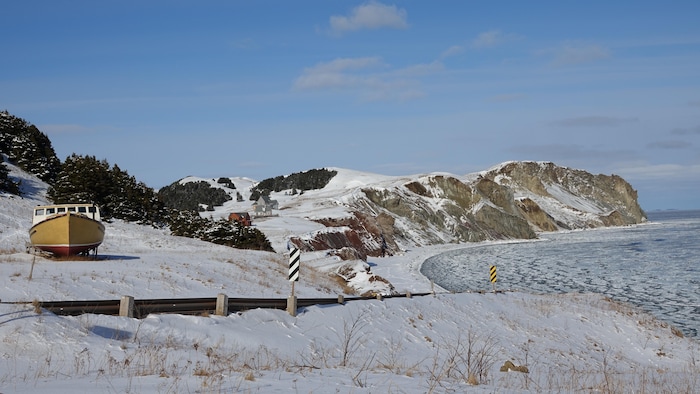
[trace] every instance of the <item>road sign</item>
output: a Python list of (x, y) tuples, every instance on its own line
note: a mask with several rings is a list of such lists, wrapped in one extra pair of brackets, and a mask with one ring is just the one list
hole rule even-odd
[(493, 290), (495, 294), (496, 292), (497, 271), (495, 266), (496, 265), (491, 265), (490, 268), (490, 281), (492, 284)]
[(289, 271), (289, 281), (295, 282), (299, 280), (300, 256), (300, 250), (297, 248), (293, 248), (290, 250)]

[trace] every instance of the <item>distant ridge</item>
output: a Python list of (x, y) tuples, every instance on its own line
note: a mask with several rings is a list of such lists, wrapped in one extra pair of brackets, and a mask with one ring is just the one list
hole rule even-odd
[[(594, 175), (582, 170), (563, 167), (550, 162), (504, 162), (482, 172), (459, 176), (447, 173), (422, 174), (407, 176), (388, 176), (330, 167), (338, 173), (321, 189), (294, 195), (290, 189), (272, 192), (271, 197), (279, 201), (278, 218), (265, 218), (256, 225), (272, 239), (284, 218), (308, 222), (310, 231), (299, 234), (285, 234), (285, 240), (278, 240), (279, 246), (290, 242), (305, 251), (327, 250), (350, 258), (375, 256), (427, 245), (506, 239), (534, 239), (539, 232), (629, 225), (646, 222), (646, 215), (638, 204), (636, 191), (621, 177), (614, 175)], [(258, 183), (247, 178), (229, 178), (237, 187), (236, 192), (243, 194), (243, 201), (232, 200), (214, 208), (214, 214), (223, 217), (232, 212), (251, 210), (252, 201), (248, 199)], [(222, 187), (213, 179), (207, 179), (212, 187)], [(188, 181), (199, 181), (205, 178), (188, 177)]]

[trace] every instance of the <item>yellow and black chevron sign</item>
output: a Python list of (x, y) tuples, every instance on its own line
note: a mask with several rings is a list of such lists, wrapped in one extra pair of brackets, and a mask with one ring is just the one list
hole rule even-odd
[(497, 280), (497, 270), (495, 265), (491, 265), (490, 268), (490, 282), (495, 283)]

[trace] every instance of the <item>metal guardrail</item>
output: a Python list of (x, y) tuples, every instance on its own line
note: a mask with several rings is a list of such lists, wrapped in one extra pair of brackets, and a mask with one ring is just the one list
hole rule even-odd
[[(192, 315), (214, 314), (218, 298), (212, 297), (206, 298), (156, 299), (134, 299), (134, 317), (143, 318), (150, 314), (166, 314), (170, 313)], [(74, 316), (89, 313), (93, 314), (120, 315), (121, 300), (74, 300), (72, 301), (46, 301), (34, 302), (36, 307), (49, 311), (57, 315), (63, 315)], [(255, 298), (228, 298), (228, 313), (235, 313), (258, 308), (283, 310), (287, 308), (287, 299)], [(341, 304), (345, 302), (363, 300), (375, 300), (379, 297), (341, 297), (332, 298), (301, 298), (297, 300), (297, 306), (301, 308), (316, 305), (322, 305)], [(378, 296), (382, 298), (391, 298), (433, 295), (433, 293), (407, 293), (403, 294)], [(30, 302), (15, 302), (17, 303), (30, 304)]]

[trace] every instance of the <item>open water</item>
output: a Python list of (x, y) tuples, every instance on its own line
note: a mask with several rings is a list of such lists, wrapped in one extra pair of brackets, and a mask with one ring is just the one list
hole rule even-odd
[(686, 336), (700, 338), (700, 210), (694, 211), (665, 211), (648, 213), (649, 223), (633, 226), (541, 234), (537, 241), (486, 243), (444, 253), (427, 259), (422, 265), (421, 272), (444, 289), (451, 291), (491, 291), (494, 285), (489, 278), (489, 267), (495, 264), (497, 277), (495, 287), (499, 290), (514, 290), (540, 293), (595, 292), (638, 306), (681, 330)]

